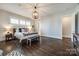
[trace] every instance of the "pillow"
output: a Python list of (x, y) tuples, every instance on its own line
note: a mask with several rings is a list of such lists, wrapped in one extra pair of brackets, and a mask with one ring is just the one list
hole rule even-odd
[(28, 28), (24, 28), (24, 31), (27, 32), (30, 30)]
[(23, 37), (23, 33), (19, 32), (15, 32), (14, 36), (16, 36), (16, 38), (22, 38)]
[(25, 29), (24, 28), (20, 29), (23, 31), (21, 32), (25, 32)]

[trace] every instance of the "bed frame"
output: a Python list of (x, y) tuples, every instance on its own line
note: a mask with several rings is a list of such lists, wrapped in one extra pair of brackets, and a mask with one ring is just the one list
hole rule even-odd
[[(26, 39), (27, 40), (27, 44), (30, 43), (29, 45), (31, 46), (31, 42), (32, 42), (32, 40), (36, 39), (40, 41), (40, 44), (41, 44), (41, 39), (40, 39), (40, 36), (38, 35), (38, 33), (34, 32), (33, 33), (23, 34), (25, 36), (24, 39), (21, 39), (19, 38), (19, 41), (21, 44), (22, 40), (25, 40)], [(26, 29), (26, 31), (28, 31), (28, 29), (27, 28), (18, 28), (18, 30), (19, 32), (22, 32), (22, 29)], [(13, 28), (13, 36), (16, 33), (16, 28)], [(16, 38), (18, 38), (15, 36)], [(39, 39), (40, 39), (40, 40)]]

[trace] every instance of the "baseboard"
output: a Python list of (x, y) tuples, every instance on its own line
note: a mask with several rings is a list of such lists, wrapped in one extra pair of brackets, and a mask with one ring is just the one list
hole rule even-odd
[(63, 37), (61, 38), (72, 39), (69, 37)]
[(60, 40), (62, 39), (50, 37), (44, 36), (39, 36), (41, 37), (53, 39), (57, 39)]

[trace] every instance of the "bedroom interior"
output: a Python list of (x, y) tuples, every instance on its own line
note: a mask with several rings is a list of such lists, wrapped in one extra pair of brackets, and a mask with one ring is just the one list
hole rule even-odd
[(77, 3), (2, 3), (4, 4), (0, 4), (0, 56), (78, 56), (79, 54), (79, 45), (78, 41), (79, 33), (78, 35), (79, 29), (79, 4)]

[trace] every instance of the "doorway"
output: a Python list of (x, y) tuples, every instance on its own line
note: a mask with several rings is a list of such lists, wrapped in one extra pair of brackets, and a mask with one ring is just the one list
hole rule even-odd
[(71, 23), (72, 25), (71, 17), (69, 16), (64, 16), (62, 19), (62, 37), (65, 38), (70, 38), (71, 36)]

